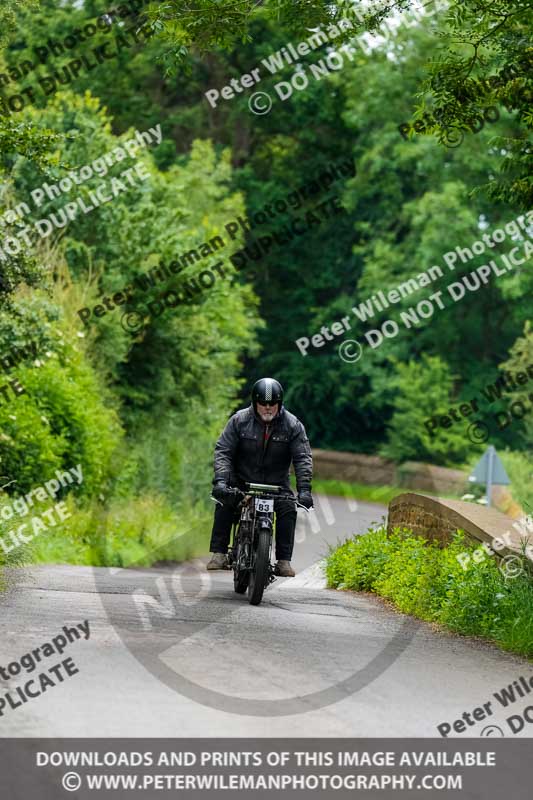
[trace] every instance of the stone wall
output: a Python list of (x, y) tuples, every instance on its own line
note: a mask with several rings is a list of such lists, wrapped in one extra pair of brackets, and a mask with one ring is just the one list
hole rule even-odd
[(414, 489), (442, 494), (463, 494), (468, 488), (468, 475), (460, 470), (443, 468), (416, 462), (407, 462), (398, 466), (392, 461), (377, 456), (313, 449), (314, 471), (317, 478), (340, 480), (378, 486), (382, 485), (397, 486), (408, 489)]
[(464, 530), (470, 540), (476, 543), (486, 542), (490, 545), (494, 537), (502, 538), (506, 533), (510, 546), (500, 550), (499, 555), (520, 551), (522, 539), (519, 533), (513, 526), (513, 520), (493, 508), (489, 508), (476, 504), (452, 500), (446, 500), (414, 493), (405, 493), (393, 499), (389, 505), (388, 520), (388, 534), (396, 527), (407, 527), (417, 534), (430, 539), (435, 539), (442, 545), (449, 543), (452, 533), (459, 529)]

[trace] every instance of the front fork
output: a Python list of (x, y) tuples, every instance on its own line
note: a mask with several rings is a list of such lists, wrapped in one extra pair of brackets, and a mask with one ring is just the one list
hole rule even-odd
[(271, 558), (273, 539), (273, 524), (274, 520), (273, 515), (266, 513), (261, 513), (256, 515), (256, 519), (254, 528), (255, 536), (257, 537), (261, 531), (266, 529), (269, 531), (270, 539), (269, 564), (269, 571), (267, 585), (269, 585), (276, 580), (275, 569), (272, 563), (272, 556)]
[[(234, 525), (233, 530), (232, 543), (228, 552), (228, 566), (233, 569), (237, 560), (238, 540), (237, 531), (241, 529), (243, 523), (253, 524), (254, 528), (254, 537), (256, 537), (261, 530), (268, 528), (269, 532), (271, 545), (270, 552), (271, 553), (273, 538), (273, 518), (268, 514), (260, 514), (256, 516), (250, 514), (242, 518)], [(269, 560), (269, 567), (268, 586), (276, 580), (275, 569), (272, 563), (271, 554)], [(255, 548), (252, 544), (253, 549), (246, 569), (253, 569), (253, 555)]]

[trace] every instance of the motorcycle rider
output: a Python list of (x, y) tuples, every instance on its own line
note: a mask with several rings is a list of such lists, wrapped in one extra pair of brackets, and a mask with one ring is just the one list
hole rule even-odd
[[(270, 484), (284, 487), (286, 493), (292, 495), (289, 482), (289, 470), (292, 461), (296, 476), (298, 501), (307, 508), (314, 507), (311, 491), (312, 469), (312, 455), (304, 425), (283, 406), (283, 388), (277, 380), (264, 377), (255, 383), (252, 389), (250, 406), (238, 411), (230, 418), (215, 446), (213, 496), (224, 504), (215, 507), (210, 549), (212, 557), (207, 566), (208, 570), (226, 569), (228, 565), (227, 553), (237, 500), (232, 488), (245, 489), (245, 482)], [(294, 577), (295, 573), (290, 563), (294, 544), (294, 534), (297, 514), (294, 501), (276, 497), (273, 504), (276, 515), (276, 574), (282, 577)]]

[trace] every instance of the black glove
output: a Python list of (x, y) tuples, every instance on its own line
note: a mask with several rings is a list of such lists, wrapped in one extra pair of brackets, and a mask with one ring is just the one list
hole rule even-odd
[(308, 509), (313, 508), (313, 498), (310, 490), (302, 490), (298, 492), (298, 502), (306, 508)]
[(224, 481), (217, 481), (214, 486), (212, 492), (213, 497), (221, 502), (225, 505), (232, 506), (236, 506), (243, 495), (243, 492), (235, 488), (231, 488)]
[(212, 496), (216, 499), (223, 503), (228, 500), (229, 496), (233, 496), (229, 487), (225, 482), (221, 481), (217, 481), (214, 485), (212, 492)]

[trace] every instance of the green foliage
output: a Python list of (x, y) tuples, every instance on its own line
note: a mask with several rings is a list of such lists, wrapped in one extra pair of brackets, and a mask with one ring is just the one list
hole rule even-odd
[(72, 516), (63, 523), (43, 533), (29, 544), (25, 553), (25, 560), (37, 563), (69, 563), (83, 565), (123, 567), (145, 567), (161, 561), (180, 562), (208, 552), (210, 530), (209, 519), (204, 506), (187, 506), (173, 507), (163, 496), (145, 492), (141, 498), (113, 499), (105, 510), (97, 499), (80, 509), (69, 496), (67, 504)]
[(41, 484), (59, 468), (67, 469), (81, 462), (84, 474), (83, 493), (90, 496), (103, 490), (110, 478), (111, 458), (123, 435), (117, 414), (117, 406), (89, 361), (83, 339), (73, 336), (65, 317), (64, 309), (42, 292), (37, 291), (32, 294), (20, 292), (9, 308), (0, 312), (0, 357), (13, 358), (14, 354), (26, 353), (26, 357), (14, 364), (9, 374), (17, 379), (24, 388), (25, 393), (0, 406), (0, 462), (3, 473), (16, 481), (14, 491), (19, 494)]
[(515, 579), (505, 579), (495, 559), (490, 558), (477, 562), (471, 559), (464, 570), (456, 556), (471, 552), (476, 548), (459, 530), (448, 546), (440, 548), (437, 543), (417, 536), (407, 529), (396, 529), (388, 536), (385, 528), (379, 528), (348, 540), (329, 555), (326, 564), (327, 584), (334, 588), (374, 592), (392, 601), (399, 610), (425, 620), (440, 623), (456, 633), (487, 638), (503, 648), (529, 657), (533, 656), (533, 588), (531, 563), (523, 556), (523, 573)]
[(258, 17), (273, 20), (276, 24), (290, 28), (306, 26), (313, 27), (332, 19), (331, 10), (318, 0), (264, 0), (259, 4), (254, 0), (242, 0), (238, 3), (228, 0), (213, 4), (212, 0), (198, 0), (193, 7), (185, 0), (166, 0), (165, 5), (154, 5), (149, 16), (155, 30), (161, 37), (169, 49), (165, 54), (165, 60), (170, 68), (183, 60), (192, 45), (204, 52), (217, 48), (232, 48), (239, 42), (246, 43), (252, 40), (250, 26)]
[[(213, 446), (241, 384), (239, 377), (242, 353), (255, 351), (254, 335), (259, 323), (256, 299), (250, 288), (239, 281), (228, 259), (241, 241), (229, 242), (223, 226), (243, 212), (242, 198), (232, 190), (229, 152), (216, 153), (209, 142), (196, 141), (189, 156), (178, 165), (172, 161), (173, 146), (160, 151), (161, 172), (147, 149), (139, 155), (152, 179), (86, 216), (80, 215), (50, 248), (37, 243), (32, 256), (38, 267), (33, 282), (21, 275), (0, 315), (0, 356), (32, 341), (37, 349), (37, 358), (26, 359), (12, 371), (27, 392), (0, 410), (0, 463), (4, 474), (16, 482), (6, 489), (17, 494), (41, 484), (57, 469), (83, 464), (82, 505), (74, 508), (74, 518), (14, 554), (13, 558), (104, 564), (151, 563), (159, 559), (180, 559), (206, 550), (211, 509), (208, 499)], [(225, 236), (225, 278), (187, 305), (167, 311), (138, 336), (127, 335), (120, 323), (121, 309), (103, 319), (94, 318), (91, 331), (83, 326), (77, 314), (79, 307), (96, 305), (102, 293), (112, 294), (149, 268), (172, 259), (219, 234)], [(45, 110), (28, 109), (23, 117), (39, 121), (59, 133), (56, 149), (45, 164), (21, 150), (11, 171), (11, 207), (42, 182), (57, 183), (69, 169), (77, 169), (117, 147), (135, 132), (131, 129), (119, 138), (111, 132), (112, 120), (96, 98), (66, 92), (51, 99)], [(149, 302), (184, 279), (189, 280), (218, 260), (214, 257), (187, 267), (179, 277), (134, 300), (130, 308)], [(63, 195), (31, 211), (28, 219), (44, 218), (73, 198)], [(78, 188), (89, 206), (88, 193), (103, 181), (97, 176)], [(185, 521), (194, 533), (193, 542), (175, 537)], [(130, 161), (111, 169), (110, 176), (131, 165)]]
[[(8, 175), (16, 154), (23, 154), (43, 167), (47, 161), (49, 151), (58, 137), (51, 131), (42, 126), (23, 122), (14, 115), (3, 116), (3, 113), (0, 117), (0, 176), (4, 178)], [(20, 22), (20, 16), (35, 14), (40, 0), (3, 0), (0, 11), (0, 72), (4, 71), (6, 64), (4, 48)], [(0, 300), (5, 301), (10, 292), (21, 282), (33, 283), (35, 277), (34, 264), (23, 257), (17, 257), (14, 261), (15, 269), (5, 273), (3, 269), (0, 284)], [(4, 185), (3, 197), (0, 203), (0, 213), (4, 212), (4, 201), (6, 190)], [(2, 98), (5, 90), (2, 82), (0, 98)]]
[(422, 354), (420, 361), (407, 364), (396, 363), (396, 374), (389, 384), (394, 411), (388, 427), (389, 432), (387, 444), (381, 450), (382, 455), (400, 462), (417, 458), (435, 463), (450, 463), (465, 461), (471, 446), (465, 434), (464, 426), (459, 424), (448, 429), (438, 429), (438, 436), (432, 435), (424, 424), (429, 419), (438, 411), (445, 412), (449, 404), (453, 386), (453, 379), (448, 365), (438, 357), (433, 357)]
[[(502, 140), (505, 150), (498, 183), (493, 181), (485, 187), (490, 197), (529, 207), (531, 199), (531, 155), (526, 132), (532, 128), (531, 101), (531, 49), (528, 36), (530, 8), (520, 0), (497, 0), (489, 6), (479, 0), (450, 0), (445, 9), (441, 3), (437, 7), (433, 52), (423, 80), (417, 79), (419, 105), (415, 113), (415, 121), (430, 109), (435, 122), (427, 131), (437, 133), (442, 147), (451, 131), (475, 132), (485, 110), (495, 104), (504, 104), (509, 110), (517, 112), (521, 133)], [(251, 0), (213, 4), (207, 0), (196, 3), (194, 9), (181, 0), (169, 0), (162, 6), (154, 6), (150, 16), (154, 29), (167, 47), (162, 58), (168, 69), (183, 62), (192, 46), (203, 52), (216, 48), (235, 48), (237, 42), (246, 43), (254, 41), (257, 21), (262, 21), (285, 27), (288, 41), (298, 36), (303, 39), (307, 30), (349, 17), (359, 33), (370, 30), (379, 36), (382, 22), (400, 12), (409, 12), (414, 4), (408, 0), (386, 0), (362, 9), (350, 0), (341, 0), (333, 6), (305, 0), (267, 0), (259, 4)], [(484, 81), (501, 73), (503, 77), (498, 85)], [(403, 54), (399, 49), (396, 61), (403, 61)], [(339, 39), (339, 44), (350, 37), (347, 33)], [(431, 21), (432, 26), (434, 9), (430, 7)]]
[(28, 514), (8, 520), (0, 519), (0, 536), (10, 551), (7, 555), (0, 547), (0, 565), (18, 566), (33, 563), (66, 563), (91, 566), (142, 567), (165, 561), (182, 561), (207, 553), (209, 548), (210, 524), (209, 515), (204, 505), (191, 506), (186, 503), (173, 505), (162, 495), (144, 492), (142, 497), (112, 498), (105, 507), (98, 497), (85, 503), (71, 493), (61, 499), (66, 507), (65, 520), (60, 522), (56, 513), (51, 524), (21, 546), (14, 548), (10, 531), (16, 532), (22, 523), (27, 523), (25, 535), (32, 537), (31, 516), (36, 517), (53, 506), (53, 500), (35, 502)]
[(317, 493), (352, 498), (363, 501), (377, 503), (386, 505), (393, 499), (400, 494), (404, 493), (405, 489), (386, 485), (376, 486), (369, 485), (330, 479), (321, 479), (313, 478), (313, 491)]
[[(422, 79), (418, 79), (417, 94), (419, 102), (415, 110), (413, 123), (429, 112), (434, 120), (425, 133), (436, 133), (442, 146), (452, 136), (463, 130), (470, 136), (477, 131), (487, 109), (504, 106), (509, 112), (516, 113), (517, 131), (498, 140), (498, 146), (503, 156), (497, 178), (484, 185), (487, 196), (496, 201), (503, 201), (528, 209), (531, 204), (531, 148), (528, 140), (533, 123), (531, 109), (532, 87), (530, 24), (530, 7), (521, 0), (497, 0), (488, 4), (481, 0), (450, 0), (445, 11), (441, 8), (434, 18), (437, 23), (433, 52), (423, 67)], [(376, 30), (382, 20), (393, 11), (408, 11), (413, 5), (410, 0), (385, 0), (367, 16), (363, 26)], [(340, 0), (341, 8), (350, 7), (350, 0)]]
[(533, 508), (533, 463), (531, 452), (526, 451), (526, 453), (507, 451), (499, 452), (505, 468), (511, 482), (511, 487), (512, 495), (522, 508), (530, 513)]
[(0, 45), (4, 45), (6, 40), (16, 27), (17, 17), (24, 9), (30, 11), (38, 7), (39, 0), (3, 0), (0, 10)]
[[(502, 370), (510, 372), (514, 378), (518, 372), (527, 372), (528, 368), (533, 369), (533, 329), (529, 320), (524, 325), (523, 335), (519, 337), (510, 349), (509, 357), (504, 363), (500, 365)], [(525, 443), (529, 456), (533, 455), (533, 415), (531, 411), (531, 391), (527, 391), (528, 384), (524, 384), (522, 389), (519, 384), (515, 390), (506, 393), (512, 401), (521, 401), (529, 412), (524, 420)]]
[(356, 536), (331, 552), (326, 563), (326, 576), (330, 587), (341, 589), (352, 589), (360, 591), (372, 591), (389, 557), (388, 552), (391, 546), (391, 541), (387, 538), (385, 528), (372, 529), (363, 536)]
[[(529, 313), (527, 297), (532, 285), (527, 271), (502, 277), (418, 324), (407, 330), (401, 323), (399, 334), (374, 351), (365, 344), (364, 333), (390, 319), (399, 320), (399, 313), (488, 261), (484, 254), (466, 264), (458, 263), (453, 273), (443, 262), (443, 254), (457, 246), (470, 246), (488, 226), (489, 231), (518, 215), (519, 210), (488, 202), (481, 194), (470, 198), (471, 189), (495, 170), (499, 156), (491, 145), (493, 135), (517, 132), (516, 122), (503, 111), (501, 120), (466, 139), (461, 149), (442, 149), (428, 136), (406, 141), (399, 134), (397, 125), (407, 118), (422, 66), (434, 51), (434, 34), (423, 26), (400, 30), (385, 50), (379, 48), (367, 56), (360, 49), (351, 64), (293, 96), (253, 128), (247, 124), (246, 97), (233, 100), (234, 111), (253, 134), (239, 138), (252, 143), (244, 153), (247, 167), (237, 172), (251, 215), (278, 195), (280, 186), (296, 187), (342, 157), (357, 165), (356, 178), (338, 181), (329, 193), (339, 195), (347, 212), (253, 265), (267, 328), (260, 338), (264, 350), (256, 367), (279, 378), (286, 387), (288, 406), (305, 421), (312, 443), (323, 448), (372, 453), (384, 445), (399, 396), (392, 388), (400, 365), (420, 362), (420, 352), (441, 360), (454, 380), (453, 391), (439, 398), (439, 405), (427, 405), (407, 437), (427, 434), (421, 422), (455, 399), (471, 398), (496, 375), (497, 364), (505, 357)], [(409, 458), (459, 464), (480, 452), (457, 427), (439, 433), (438, 442), (408, 440)], [(338, 356), (339, 337), (319, 349), (311, 347), (303, 358), (294, 342), (346, 316), (351, 326), (344, 337), (362, 341), (366, 353), (357, 364), (345, 364)], [(442, 277), (361, 323), (352, 310), (381, 290), (385, 293), (428, 270), (433, 264), (442, 267)], [(251, 64), (282, 46), (289, 36), (263, 23), (253, 35), (260, 42), (243, 63)], [(517, 449), (523, 445), (516, 428), (495, 439)], [(509, 239), (490, 256), (508, 251)], [(227, 109), (220, 109), (220, 119), (225, 131)], [(225, 66), (225, 74), (238, 65), (233, 58)], [(453, 446), (448, 456), (445, 446), (449, 438)], [(289, 78), (289, 68), (275, 80)], [(415, 397), (415, 408), (426, 401)], [(402, 80), (397, 78), (401, 58)]]
[[(134, 502), (152, 509), (155, 520), (166, 519), (165, 502), (185, 517), (205, 508), (214, 440), (254, 375), (273, 373), (285, 384), (288, 407), (304, 420), (313, 445), (372, 453), (383, 447), (396, 458), (460, 463), (479, 454), (455, 425), (430, 442), (422, 421), (451, 403), (477, 395), (509, 355), (530, 314), (531, 274), (527, 269), (514, 271), (371, 352), (355, 365), (342, 362), (336, 352), (340, 338), (302, 358), (293, 341), (347, 315), (351, 325), (345, 338), (355, 338), (488, 260), (484, 254), (447, 272), (435, 284), (361, 323), (350, 309), (380, 290), (384, 292), (442, 262), (442, 253), (470, 243), (516, 216), (528, 193), (526, 132), (531, 120), (523, 106), (531, 79), (510, 73), (528, 58), (523, 39), (524, 14), (513, 2), (504, 13), (500, 1), (479, 15), (477, 2), (450, 2), (450, 11), (398, 32), (367, 54), (359, 47), (353, 61), (257, 118), (249, 112), (247, 91), (212, 110), (203, 93), (247, 72), (288, 42), (309, 38), (309, 28), (347, 14), (351, 4), (284, 0), (186, 3), (173, 0), (154, 4), (152, 18), (157, 36), (121, 51), (116, 58), (81, 73), (68, 89), (38, 101), (37, 106), (0, 120), (0, 164), (3, 182), (0, 212), (25, 200), (45, 180), (52, 184), (119, 145), (137, 130), (162, 124), (164, 141), (139, 155), (151, 179), (70, 224), (24, 256), (0, 263), (0, 354), (31, 339), (47, 357), (44, 364), (25, 363), (13, 373), (28, 384), (28, 393), (0, 410), (0, 452), (13, 477), (26, 487), (71, 458), (87, 461), (87, 506), (104, 496), (102, 518), (82, 505), (78, 540), (65, 546), (65, 556), (107, 563), (102, 548), (108, 510)], [(342, 178), (323, 195), (340, 197), (346, 212), (271, 252), (237, 276), (227, 260), (233, 251), (268, 231), (261, 227), (230, 242), (218, 256), (187, 267), (183, 274), (84, 327), (75, 312), (123, 288), (137, 276), (219, 234), (228, 240), (224, 225), (274, 202), (341, 159), (357, 166), (356, 178)], [(107, 0), (87, 0), (81, 4), (42, 0), (38, 8), (13, 0), (3, 3), (0, 22), (17, 23), (1, 56), (1, 71), (32, 55), (32, 48), (64, 37), (110, 8)], [(214, 264), (219, 256), (228, 275), (210, 290), (156, 318), (136, 337), (124, 332), (119, 316)], [(440, 147), (434, 137), (401, 138), (397, 125), (409, 118), (418, 96), (419, 114), (446, 106), (446, 123), (466, 132), (464, 144), (456, 150)], [(516, 451), (508, 456), (519, 495), (527, 500), (531, 481), (522, 426), (516, 424), (494, 439)], [(143, 528), (131, 518), (114, 526), (112, 563), (143, 553)], [(473, 135), (470, 118), (492, 103), (500, 107), (501, 120)], [(49, 60), (19, 85), (26, 86), (78, 56), (75, 51)], [(509, 79), (489, 93), (473, 80), (507, 68)], [(59, 210), (74, 194), (47, 201), (29, 215), (32, 221)], [(377, 27), (387, 10), (384, 3), (353, 25)], [(289, 65), (259, 87), (273, 93), (273, 83), (292, 77)], [(117, 26), (79, 48), (85, 52), (117, 35)], [(103, 181), (97, 176), (75, 190), (89, 204), (88, 194)], [(41, 556), (62, 559), (59, 533)], [(476, 39), (489, 34), (467, 76)], [(452, 52), (450, 46), (459, 25), (465, 40)], [(427, 65), (440, 80), (421, 86)], [(2, 236), (17, 232), (15, 221), (2, 229)], [(141, 24), (143, 17), (126, 19), (126, 27)], [(12, 84), (1, 88), (4, 95), (20, 90)], [(302, 64), (325, 56), (321, 48)], [(490, 256), (509, 250), (507, 241)], [(113, 175), (132, 163), (112, 167)]]
[(48, 350), (39, 352), (38, 358), (31, 362), (25, 360), (16, 370), (16, 376), (26, 392), (0, 408), (0, 467), (10, 479), (15, 478), (17, 492), (27, 491), (50, 477), (57, 468), (67, 468), (82, 463), (85, 480), (83, 490), (89, 495), (100, 491), (108, 478), (112, 453), (120, 441), (121, 430), (116, 413), (110, 405), (101, 383), (76, 343), (65, 342), (59, 353)]

